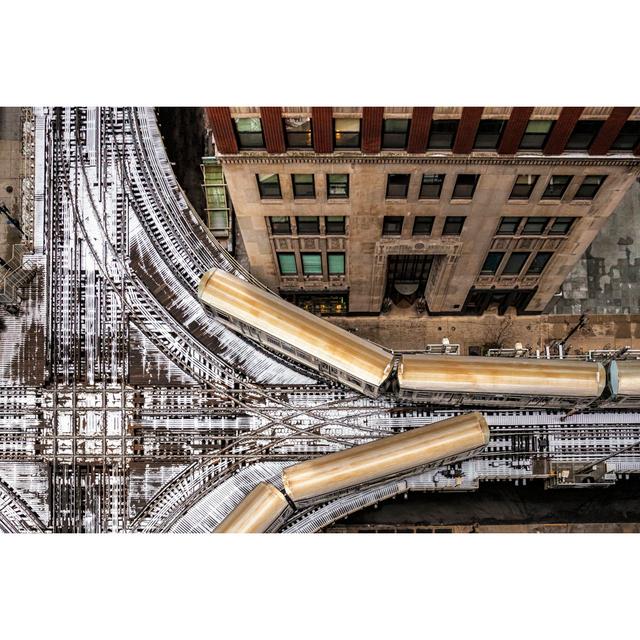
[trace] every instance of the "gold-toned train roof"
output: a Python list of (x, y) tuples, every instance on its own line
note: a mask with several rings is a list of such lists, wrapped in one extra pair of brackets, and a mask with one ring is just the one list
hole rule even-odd
[(614, 396), (618, 395), (627, 396), (640, 396), (640, 360), (625, 360), (623, 361), (613, 361), (610, 366), (611, 368), (611, 376), (612, 392)]
[(230, 315), (271, 335), (304, 352), (313, 354), (319, 359), (377, 387), (385, 380), (391, 369), (392, 355), (380, 347), (348, 332), (264, 290), (219, 269), (215, 269), (203, 274), (197, 293), (203, 302), (226, 314)]
[(233, 510), (215, 529), (215, 533), (261, 533), (267, 531), (272, 524), (277, 520), (287, 507), (288, 503), (284, 495), (275, 486), (261, 481)]
[(478, 412), (453, 417), (387, 437), (299, 463), (283, 470), (282, 475), (285, 492), (295, 502), (306, 501), (362, 484), (366, 484), (412, 470), (433, 462), (483, 447), (489, 442), (490, 432), (485, 418)]
[(597, 397), (603, 392), (606, 382), (605, 368), (599, 363), (569, 360), (559, 360), (466, 356), (404, 355), (397, 376), (402, 388), (421, 391), (514, 394), (567, 397)]

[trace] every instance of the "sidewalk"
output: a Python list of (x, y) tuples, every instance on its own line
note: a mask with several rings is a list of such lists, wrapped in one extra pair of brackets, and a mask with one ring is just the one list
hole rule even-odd
[[(543, 350), (555, 340), (562, 340), (579, 321), (580, 315), (501, 316), (486, 314), (480, 317), (468, 316), (413, 317), (393, 316), (365, 317), (335, 317), (327, 318), (333, 323), (388, 348), (402, 350), (423, 350), (427, 344), (440, 343), (445, 336), (452, 343), (461, 344), (461, 355), (468, 355), (470, 347), (488, 348), (500, 345), (504, 348), (512, 348), (517, 341), (534, 352), (538, 349)], [(585, 353), (592, 349), (615, 349), (623, 347), (640, 348), (640, 314), (634, 315), (589, 315), (587, 325), (575, 332), (567, 344), (570, 353)]]

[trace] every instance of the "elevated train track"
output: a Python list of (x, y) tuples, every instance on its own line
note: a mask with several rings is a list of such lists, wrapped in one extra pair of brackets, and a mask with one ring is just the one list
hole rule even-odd
[[(275, 478), (285, 465), (458, 414), (456, 410), (438, 410), (385, 396), (375, 399), (322, 379), (315, 372), (231, 331), (205, 311), (196, 295), (201, 274), (216, 267), (263, 288), (218, 244), (189, 205), (173, 174), (152, 109), (43, 109), (36, 113), (38, 166), (46, 168), (44, 214), (47, 294), (50, 382), (45, 388), (19, 389), (0, 386), (0, 464), (18, 464), (14, 453), (21, 447), (21, 460), (38, 463), (50, 478), (50, 519), (41, 530), (211, 531), (258, 482)], [(372, 488), (291, 514), (284, 531), (316, 531), (355, 509), (414, 488), (473, 488), (482, 480), (518, 480), (535, 477), (566, 478), (577, 483), (590, 476), (571, 473), (612, 453), (595, 480), (613, 482), (617, 474), (640, 472), (640, 452), (625, 448), (640, 439), (640, 415), (631, 411), (586, 412), (565, 419), (559, 411), (486, 411), (492, 437), (483, 455), (442, 470)], [(129, 383), (129, 325), (133, 325), (170, 361), (183, 371), (191, 384), (135, 387)], [(131, 470), (143, 464), (158, 486), (147, 497), (135, 494)], [(0, 502), (0, 530), (16, 526), (15, 506)], [(15, 496), (27, 504), (26, 491), (10, 487)], [(24, 508), (25, 527), (38, 529)]]

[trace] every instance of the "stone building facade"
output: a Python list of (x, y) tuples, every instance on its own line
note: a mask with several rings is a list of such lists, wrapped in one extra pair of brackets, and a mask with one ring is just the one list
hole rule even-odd
[(541, 313), (640, 172), (640, 108), (475, 108), (327, 108), (212, 108), (206, 110), (252, 272), (273, 290), (312, 311), (324, 313), (377, 313), (393, 304), (416, 304), (430, 313), (481, 313), (494, 304), (502, 314), (511, 306), (525, 313)]

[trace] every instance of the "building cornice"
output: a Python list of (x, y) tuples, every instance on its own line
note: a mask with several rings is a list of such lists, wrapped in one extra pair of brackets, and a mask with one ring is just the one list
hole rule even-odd
[(522, 166), (617, 166), (640, 170), (640, 157), (616, 157), (520, 156), (499, 157), (495, 156), (427, 156), (420, 154), (385, 155), (347, 154), (284, 154), (242, 153), (216, 156), (222, 164), (356, 164), (392, 164), (405, 165), (409, 164), (432, 165), (483, 165)]

